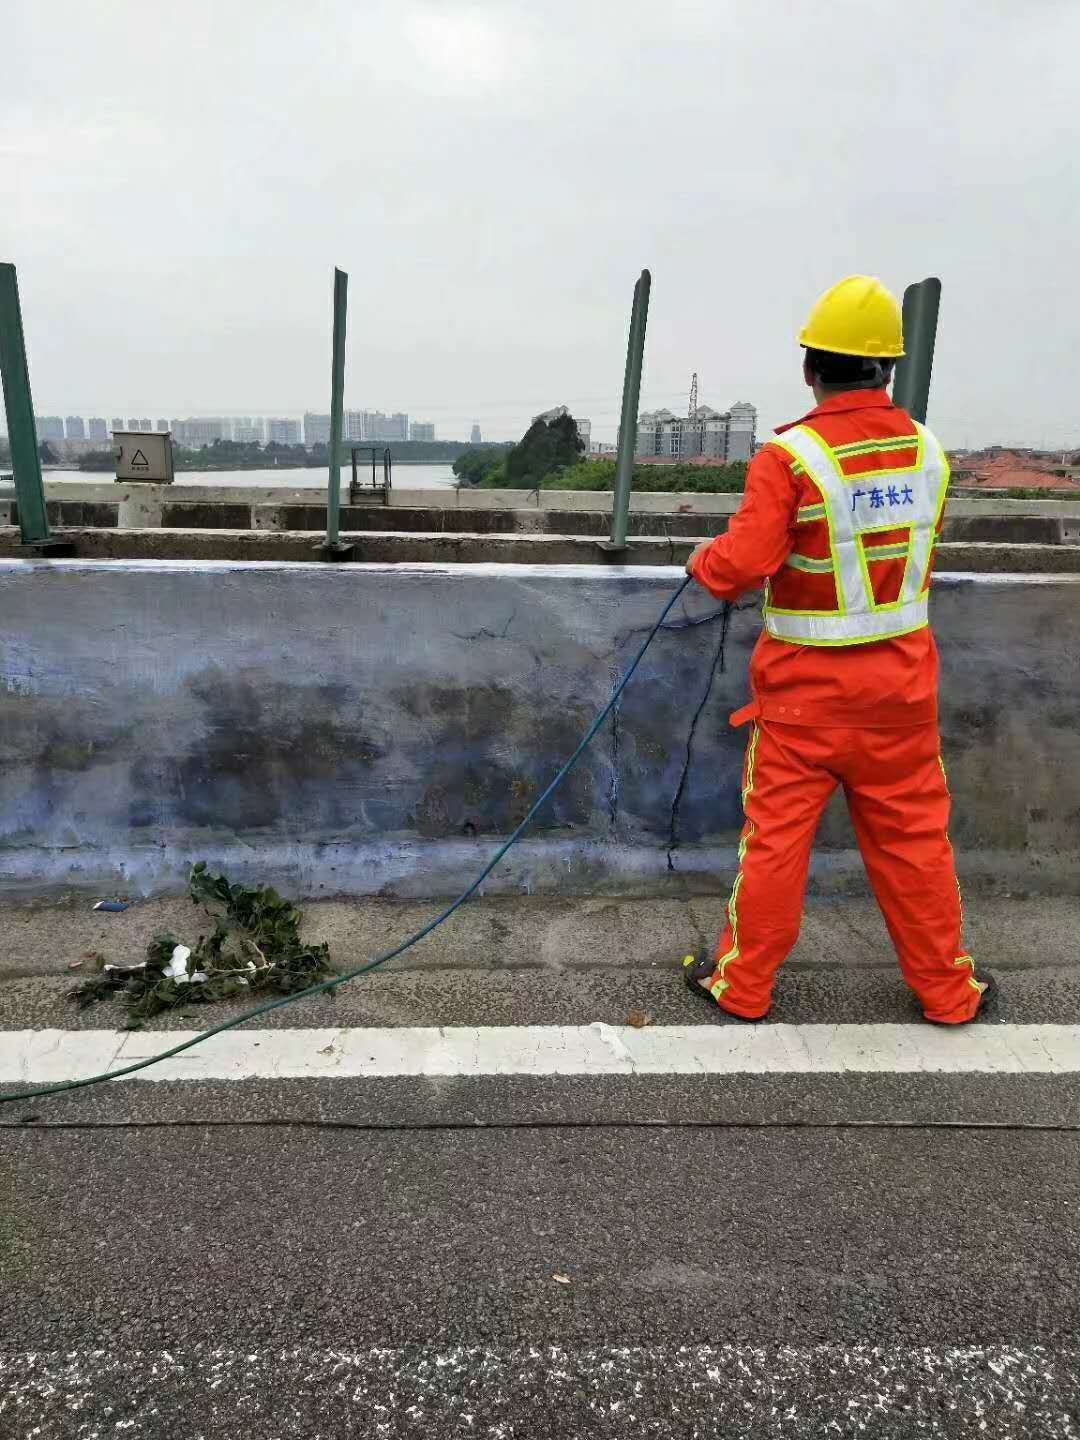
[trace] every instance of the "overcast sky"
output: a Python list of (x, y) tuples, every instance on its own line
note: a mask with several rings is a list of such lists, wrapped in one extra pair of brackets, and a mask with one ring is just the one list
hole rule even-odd
[(654, 274), (641, 405), (683, 407), (695, 368), (703, 403), (756, 402), (763, 430), (806, 409), (794, 335), (817, 292), (852, 270), (878, 273), (894, 290), (933, 272), (945, 287), (929, 418), (947, 443), (1080, 444), (1075, 376), (1080, 324), (1076, 282), (1080, 121), (1080, 4), (1073, 0), (652, 0), (385, 0), (0, 0), (0, 257), (18, 263), (36, 412), (164, 417), (225, 413), (289, 414), (328, 409), (331, 266), (351, 274), (346, 403), (434, 420), (442, 437), (465, 437), (475, 417), (488, 438), (517, 438), (533, 412), (559, 402), (592, 417), (599, 438), (614, 438), (633, 280), (644, 265)]

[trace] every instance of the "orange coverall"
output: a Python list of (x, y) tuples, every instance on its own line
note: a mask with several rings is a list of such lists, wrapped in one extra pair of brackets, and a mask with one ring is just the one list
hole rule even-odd
[[(709, 987), (721, 1008), (747, 1019), (760, 1018), (770, 1009), (775, 974), (798, 938), (812, 842), (823, 810), (838, 785), (843, 786), (861, 853), (904, 974), (929, 1020), (960, 1024), (975, 1015), (983, 992), (962, 942), (962, 907), (947, 829), (950, 806), (937, 726), (938, 652), (929, 626), (899, 637), (870, 643), (822, 648), (776, 639), (763, 630), (750, 663), (752, 704), (731, 719), (754, 720), (744, 768), (743, 799), (746, 820), (740, 847), (740, 863)], [(696, 557), (691, 573), (714, 597), (731, 601), (782, 571), (795, 546), (798, 510), (821, 497), (806, 474), (796, 474), (789, 452), (767, 443), (749, 465), (744, 500), (727, 531)], [(912, 434), (913, 424), (883, 389), (834, 394), (797, 423), (808, 426), (833, 448)], [(856, 457), (845, 473), (870, 475), (892, 463), (887, 452)], [(813, 576), (810, 583), (833, 585), (832, 577)]]

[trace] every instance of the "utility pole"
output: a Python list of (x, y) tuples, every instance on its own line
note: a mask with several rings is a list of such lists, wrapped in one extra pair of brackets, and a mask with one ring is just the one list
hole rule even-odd
[(934, 276), (906, 287), (904, 294), (902, 319), (906, 354), (897, 361), (893, 389), (893, 401), (918, 422), (925, 423), (926, 418), (942, 283)]
[(340, 543), (340, 450), (342, 426), (348, 275), (335, 267), (334, 271), (331, 400), (327, 507), (327, 539), (319, 546), (319, 552), (324, 561), (343, 562), (353, 560), (356, 546)]
[(651, 284), (651, 273), (645, 268), (635, 284), (627, 352), (619, 433), (610, 540), (599, 542), (600, 549), (611, 558), (625, 554), (631, 488), (637, 439), (637, 426), (643, 354)]
[(52, 536), (48, 521), (29, 376), (15, 264), (1, 263), (0, 268), (0, 371), (6, 410), (22, 545), (38, 554), (55, 557), (74, 554), (73, 543)]

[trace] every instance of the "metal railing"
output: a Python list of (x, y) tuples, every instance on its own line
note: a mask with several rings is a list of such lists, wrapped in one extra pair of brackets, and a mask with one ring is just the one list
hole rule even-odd
[[(389, 446), (384, 447), (372, 446), (351, 446), (352, 477), (350, 487), (350, 504), (358, 504), (366, 491), (381, 495), (384, 504), (389, 505), (392, 486), (392, 454)], [(364, 453), (370, 454), (371, 478), (369, 483), (359, 478), (358, 456)], [(381, 458), (381, 479), (378, 465)]]

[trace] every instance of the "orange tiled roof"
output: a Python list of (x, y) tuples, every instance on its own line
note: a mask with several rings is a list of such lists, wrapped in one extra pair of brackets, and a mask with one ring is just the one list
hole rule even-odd
[(1033, 489), (1080, 489), (1080, 481), (1055, 473), (1049, 466), (1045, 468), (1029, 459), (1014, 452), (1000, 452), (989, 456), (977, 453), (955, 458), (953, 465), (953, 480), (955, 485), (992, 489), (1020, 488)]

